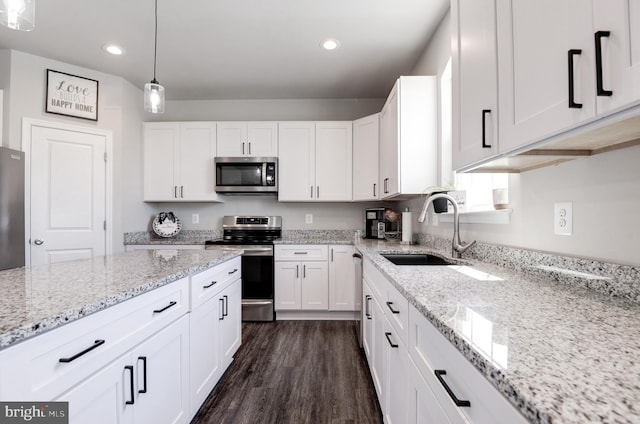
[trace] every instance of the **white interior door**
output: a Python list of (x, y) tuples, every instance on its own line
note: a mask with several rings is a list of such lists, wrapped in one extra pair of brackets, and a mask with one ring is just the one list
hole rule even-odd
[(107, 135), (96, 132), (33, 125), (31, 129), (30, 192), (30, 265), (37, 265), (105, 255), (106, 251), (106, 157)]

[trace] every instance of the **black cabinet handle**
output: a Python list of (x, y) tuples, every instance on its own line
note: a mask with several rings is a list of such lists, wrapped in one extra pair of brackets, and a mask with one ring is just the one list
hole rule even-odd
[(171, 301), (168, 305), (161, 309), (155, 310), (154, 309), (153, 313), (161, 313), (172, 307), (176, 305), (178, 303), (175, 301)]
[(229, 271), (228, 274), (229, 275), (231, 275), (237, 272), (238, 270), (236, 267), (233, 271)]
[(245, 153), (245, 144), (243, 141), (242, 146), (242, 155), (246, 154)]
[(384, 184), (384, 194), (389, 193), (388, 186), (389, 178), (386, 178), (383, 180)]
[(486, 143), (486, 115), (491, 113), (491, 110), (487, 109), (483, 109), (482, 112), (482, 148), (491, 148), (492, 146)]
[(387, 304), (387, 305), (390, 310), (393, 314), (400, 314), (400, 311), (398, 310), (393, 309), (391, 305), (393, 305), (393, 302), (389, 302), (391, 301), (385, 303)]
[(219, 298), (220, 309), (219, 320), (224, 320), (224, 300), (221, 298)]
[(126, 406), (127, 405), (133, 405), (135, 400), (134, 389), (134, 371), (133, 366), (129, 365), (126, 365), (128, 366), (124, 366), (125, 370), (129, 370), (130, 374), (130, 390), (131, 400), (125, 401)]
[(446, 370), (433, 370), (438, 380), (445, 389), (450, 397), (458, 407), (471, 407), (470, 401), (466, 400), (462, 400), (458, 399), (446, 382), (442, 376), (446, 374)]
[(374, 183), (373, 186), (373, 195), (375, 198), (376, 194), (376, 185), (378, 184)]
[(100, 339), (96, 339), (98, 340), (95, 340), (93, 345), (82, 351), (70, 357), (65, 358), (61, 358), (60, 357), (59, 362), (64, 363), (69, 363), (91, 351), (96, 348), (105, 343), (105, 340)]
[(223, 317), (229, 316), (228, 315), (228, 296), (226, 295), (223, 296), (224, 301), (223, 306), (224, 304), (223, 313)]
[(354, 258), (362, 259), (362, 255), (358, 253), (353, 253), (352, 256)]
[(139, 356), (138, 359), (143, 361), (143, 383), (144, 387), (137, 392), (139, 393), (146, 393), (147, 391), (147, 357), (145, 356)]
[(390, 337), (392, 333), (390, 332), (385, 332), (385, 335), (389, 343), (392, 348), (398, 348), (399, 346), (399, 345), (392, 342), (390, 338)]
[(613, 91), (603, 89), (603, 77), (602, 54), (602, 44), (601, 42), (602, 38), (610, 36), (610, 31), (597, 31), (595, 34), (595, 48), (596, 70), (597, 96), (612, 96)]
[(303, 264), (303, 278), (306, 278), (306, 264)]
[(212, 281), (210, 284), (206, 285), (203, 286), (203, 289), (207, 289), (211, 287), (216, 284), (217, 284), (217, 281)]
[(582, 54), (582, 49), (570, 49), (568, 52), (568, 98), (568, 108), (582, 108), (583, 105), (580, 103), (576, 103), (574, 99), (574, 59), (573, 61), (574, 56)]

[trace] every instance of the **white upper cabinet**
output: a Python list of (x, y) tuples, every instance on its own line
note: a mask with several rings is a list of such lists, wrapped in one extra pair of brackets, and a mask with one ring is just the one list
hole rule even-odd
[(217, 122), (217, 156), (222, 157), (239, 157), (243, 156), (262, 157), (277, 157), (278, 153), (278, 126), (277, 122)]
[(379, 164), (379, 113), (356, 120), (353, 124), (353, 201), (360, 201), (379, 200), (379, 174), (378, 170)]
[(396, 82), (380, 114), (379, 182), (382, 199), (404, 196), (409, 197), (422, 194), (427, 187), (437, 185), (437, 131), (438, 125), (436, 76), (402, 76)]
[(278, 201), (352, 201), (352, 122), (339, 121), (335, 122), (279, 122), (279, 186)]
[(143, 124), (144, 164), (144, 201), (168, 201), (172, 202), (181, 201), (218, 201), (218, 197), (214, 189), (215, 173), (214, 161), (216, 146), (216, 124), (211, 122), (156, 122)]
[(453, 170), (490, 158), (498, 153), (498, 111), (496, 22), (495, 21), (496, 0), (452, 0), (451, 6), (452, 40), (453, 150)]
[(500, 118), (500, 151), (508, 152), (573, 128), (637, 102), (640, 97), (640, 29), (640, 6), (637, 0), (586, 1), (582, 0), (568, 0), (560, 2), (552, 0), (497, 0), (498, 69), (500, 84), (499, 96)]

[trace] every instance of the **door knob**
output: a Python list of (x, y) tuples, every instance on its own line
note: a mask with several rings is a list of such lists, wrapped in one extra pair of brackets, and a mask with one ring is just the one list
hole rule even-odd
[(37, 238), (34, 242), (35, 245), (39, 245), (38, 246), (43, 244), (44, 242), (44, 240), (38, 239)]

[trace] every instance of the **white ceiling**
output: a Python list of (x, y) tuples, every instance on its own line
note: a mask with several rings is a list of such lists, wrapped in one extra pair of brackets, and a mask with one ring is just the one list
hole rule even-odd
[[(399, 75), (407, 74), (413, 67), (449, 6), (447, 0), (158, 0), (158, 43), (157, 80), (165, 86), (167, 99), (174, 100), (226, 99), (358, 98), (384, 98)], [(14, 49), (123, 77), (140, 88), (153, 77), (154, 0), (39, 0), (36, 5), (36, 29), (31, 32), (22, 32), (0, 27), (0, 48)], [(100, 49), (104, 43), (117, 43), (127, 51), (124, 55), (115, 58)], [(342, 45), (335, 51), (323, 51), (318, 45), (326, 37), (337, 38)]]

